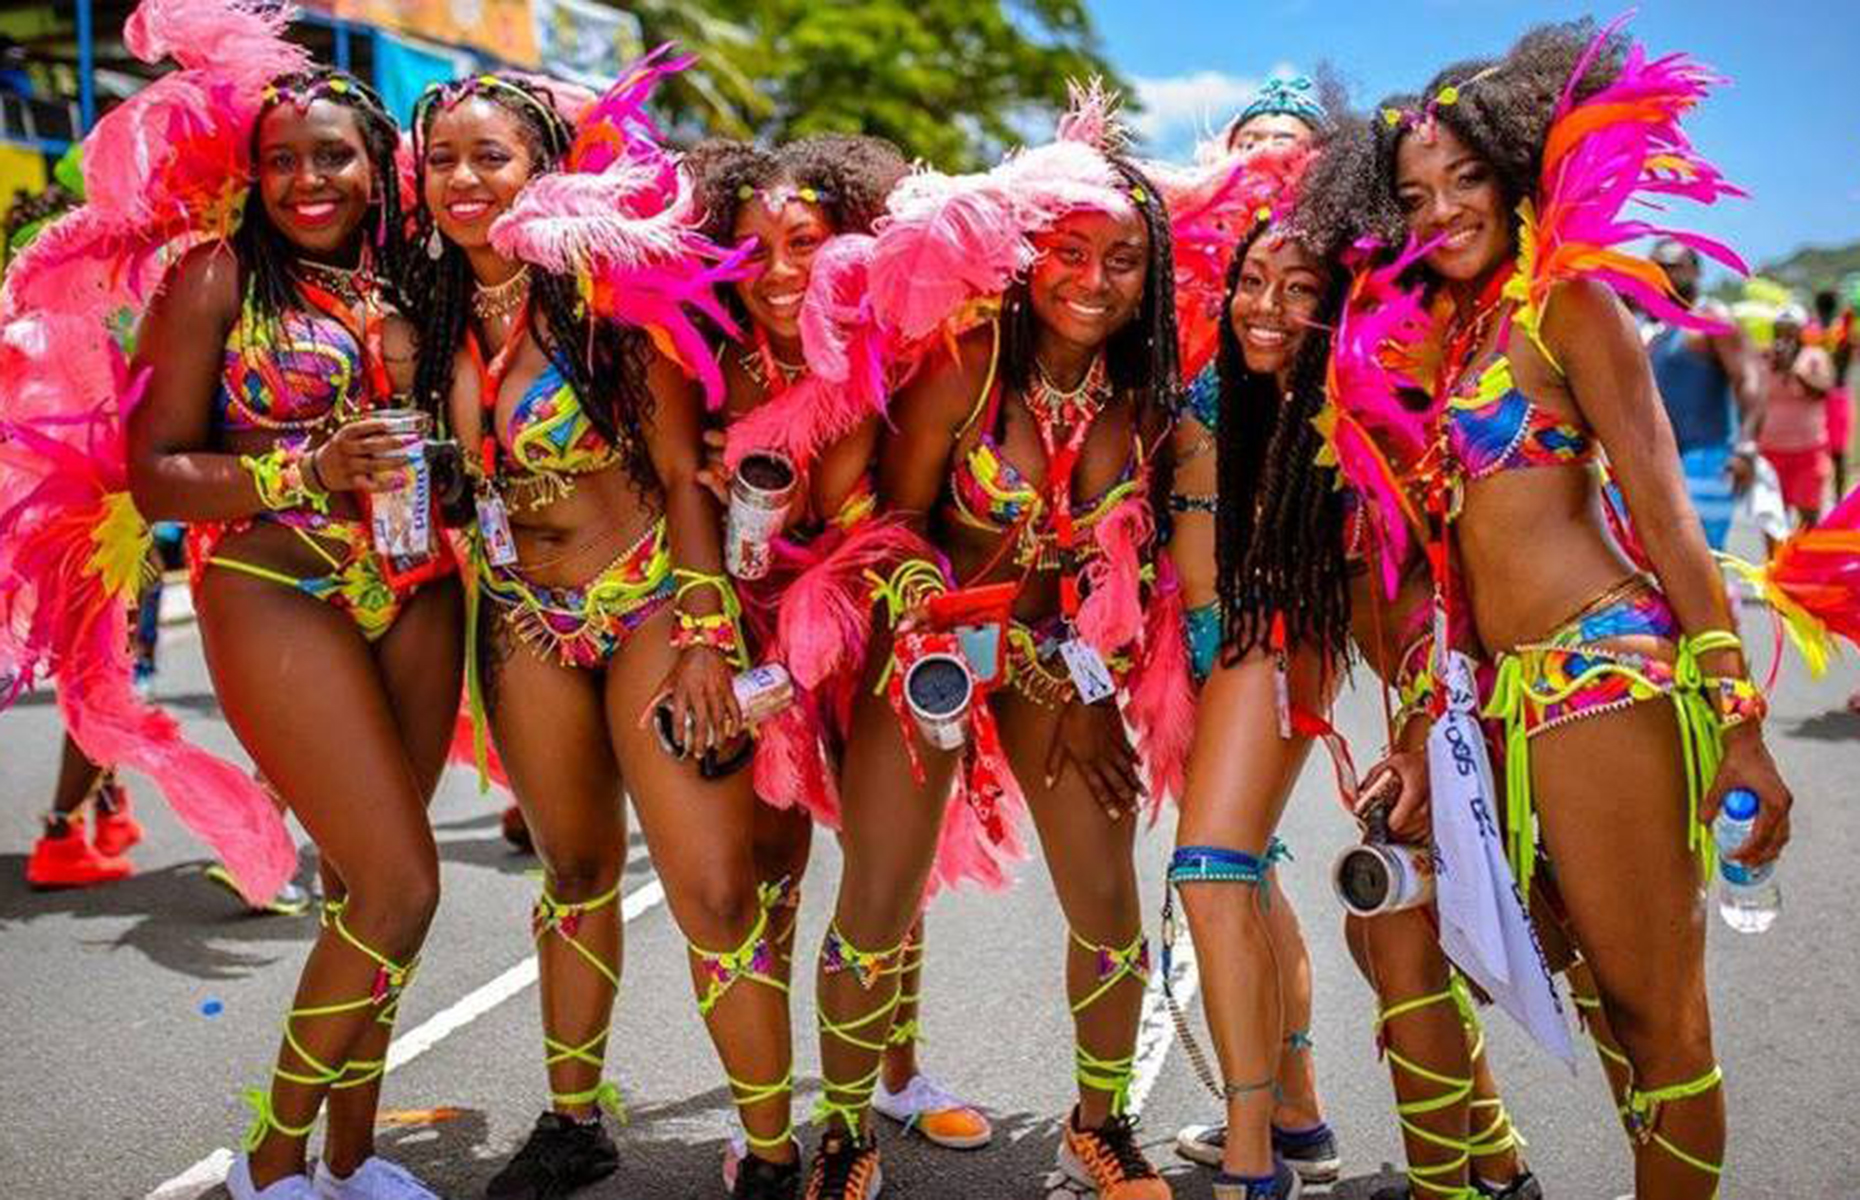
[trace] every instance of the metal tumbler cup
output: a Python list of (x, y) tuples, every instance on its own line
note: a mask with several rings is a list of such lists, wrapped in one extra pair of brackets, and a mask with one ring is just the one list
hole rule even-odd
[(413, 409), (389, 409), (370, 414), (370, 418), (382, 422), (404, 445), (400, 485), (391, 491), (371, 494), (370, 507), (373, 542), (377, 552), (394, 559), (417, 559), (427, 557), (432, 551), (432, 472), (425, 453), (425, 436), (430, 422), (427, 414)]
[(1332, 870), (1333, 887), (1345, 907), (1356, 916), (1368, 917), (1415, 907), (1432, 901), (1435, 889), (1435, 873), (1432, 853), (1429, 847), (1377, 842), (1348, 847), (1337, 857)]
[(974, 683), (966, 663), (957, 654), (933, 653), (917, 659), (906, 671), (903, 688), (906, 703), (924, 740), (932, 746), (945, 750), (960, 748), (966, 740), (965, 718), (974, 696)]
[(751, 580), (766, 577), (771, 565), (770, 544), (783, 525), (798, 477), (791, 461), (773, 452), (754, 452), (742, 458), (731, 481), (725, 533), (725, 563), (727, 571), (736, 578)]

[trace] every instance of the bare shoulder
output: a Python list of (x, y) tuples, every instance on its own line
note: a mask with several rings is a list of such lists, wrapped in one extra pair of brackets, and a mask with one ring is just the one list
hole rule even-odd
[(211, 320), (222, 326), (230, 325), (237, 313), (240, 301), (240, 270), (237, 258), (229, 246), (220, 241), (190, 248), (166, 273), (150, 307), (190, 322)]
[(996, 365), (996, 332), (993, 323), (972, 328), (956, 340), (954, 355), (940, 347), (929, 351), (925, 360), (897, 395), (897, 402), (915, 419), (945, 423), (953, 428), (963, 423), (979, 401), (988, 383), (991, 368)]

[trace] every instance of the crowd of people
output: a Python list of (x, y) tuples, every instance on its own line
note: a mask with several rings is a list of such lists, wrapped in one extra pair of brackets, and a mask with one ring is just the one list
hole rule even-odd
[[(1343, 801), (1379, 836), (1423, 846), (1440, 815), (1429, 745), (1465, 732), (1501, 765), (1492, 821), (1516, 897), (1596, 1044), (1645, 1200), (1716, 1196), (1727, 1128), (1705, 979), (1700, 890), (1711, 820), (1732, 788), (1761, 801), (1743, 864), (1769, 863), (1788, 842), (1790, 803), (1713, 550), (1761, 452), (1801, 524), (1776, 550), (1797, 564), (1816, 520), (1850, 528), (1852, 504), (1828, 508), (1835, 319), (1779, 321), (1763, 356), (1697, 300), (1697, 255), (1734, 256), (1678, 229), (1643, 261), (1631, 194), (1714, 201), (1732, 190), (1689, 145), (1680, 122), (1712, 77), (1684, 56), (1651, 59), (1617, 26), (1551, 25), (1357, 113), (1334, 85), (1275, 80), (1190, 164), (1133, 158), (1105, 93), (1080, 86), (1054, 138), (973, 175), (941, 173), (868, 136), (670, 146), (645, 109), (654, 85), (684, 63), (655, 51), (602, 97), (552, 79), (492, 72), (429, 88), (403, 132), (368, 86), (283, 40), (280, 14), (239, 0), (144, 0), (127, 29), (132, 51), (180, 67), (108, 116), (86, 144), (87, 201), (21, 252), (0, 299), (0, 657), (22, 685), (55, 674), (74, 780), (93, 762), (150, 773), (250, 901), (269, 902), (296, 865), (279, 804), (317, 845), (322, 921), (228, 1187), (236, 1200), (434, 1195), (373, 1143), (387, 1044), (441, 893), (428, 804), (450, 757), (507, 782), (544, 872), (535, 908), (545, 1111), (486, 1188), (490, 1198), (561, 1197), (619, 1170), (608, 1040), (620, 977), (628, 797), (687, 948), (694, 1000), (741, 1121), (720, 1185), (733, 1197), (871, 1200), (884, 1183), (874, 1110), (947, 1147), (986, 1144), (986, 1116), (918, 1067), (925, 907), (951, 886), (1003, 887), (1037, 844), (1066, 920), (1064, 971), (1077, 1102), (1063, 1121), (1055, 1168), (1079, 1191), (1112, 1200), (1168, 1197), (1129, 1112), (1140, 1008), (1154, 968), (1136, 881), (1137, 832), (1176, 804), (1163, 957), (1179, 903), (1201, 965), (1217, 1120), (1177, 1139), (1223, 1200), (1284, 1200), (1337, 1177), (1342, 1158), (1312, 1071), (1313, 977), (1297, 915), (1278, 882), (1278, 823), (1313, 744), (1332, 756)], [(1541, 1197), (1484, 1054), (1478, 998), (1425, 904), (1348, 918), (1348, 942), (1376, 1000), (1413, 1197)], [(208, 672), (257, 776), (201, 753), (135, 696), (123, 616), (143, 574), (147, 521), (182, 524)], [(814, 965), (822, 1095), (811, 1156), (795, 1137), (792, 985), (797, 910), (816, 825), (838, 839), (843, 865)], [(1353, 662), (1394, 695), (1383, 745), (1360, 779), (1327, 714)], [(1853, 578), (1845, 564), (1800, 593), (1801, 569), (1755, 574), (1807, 621), (1854, 636)], [(127, 849), (109, 773), (96, 788), (99, 856)], [(1659, 324), (1645, 342), (1622, 297)]]

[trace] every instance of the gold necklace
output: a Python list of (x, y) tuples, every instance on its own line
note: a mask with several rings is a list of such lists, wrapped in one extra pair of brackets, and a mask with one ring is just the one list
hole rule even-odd
[(1072, 389), (1063, 389), (1054, 384), (1036, 356), (1034, 360), (1035, 378), (1025, 397), (1026, 405), (1042, 423), (1049, 426), (1062, 425), (1070, 427), (1094, 419), (1112, 393), (1105, 356), (1101, 353), (1095, 357), (1080, 383)]
[(530, 267), (525, 263), (512, 277), (496, 285), (487, 285), (473, 281), (472, 314), (483, 323), (508, 316), (516, 311), (527, 297), (530, 278)]
[(345, 268), (301, 257), (296, 260), (297, 271), (305, 282), (323, 289), (351, 308), (358, 307), (373, 290), (373, 276), (366, 258), (355, 267)]

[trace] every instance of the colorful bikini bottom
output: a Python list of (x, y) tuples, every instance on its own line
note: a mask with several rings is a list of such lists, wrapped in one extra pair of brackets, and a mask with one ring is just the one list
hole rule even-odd
[[(1505, 723), (1509, 856), (1520, 887), (1527, 896), (1538, 844), (1530, 765), (1530, 741), (1536, 735), (1580, 719), (1604, 715), (1649, 700), (1667, 699), (1673, 702), (1687, 774), (1692, 817), (1688, 845), (1707, 854), (1710, 841), (1702, 836), (1696, 817), (1698, 805), (1717, 767), (1721, 729), (1690, 643), (1682, 635), (1670, 605), (1651, 580), (1636, 576), (1607, 590), (1541, 641), (1521, 645), (1498, 656), (1496, 678), (1483, 715)], [(1628, 650), (1606, 644), (1629, 638), (1658, 639), (1656, 651)]]
[(479, 579), (484, 595), (502, 607), (503, 616), (517, 636), (536, 653), (572, 667), (593, 668), (605, 665), (633, 633), (673, 600), (675, 589), (665, 521), (662, 516), (592, 580), (570, 588), (538, 585), (525, 578), (517, 566), (492, 566), (479, 555)]
[[(194, 562), (196, 581), (205, 565), (217, 566), (294, 589), (327, 603), (350, 617), (368, 642), (377, 641), (390, 629), (418, 584), (392, 584), (373, 545), (369, 527), (365, 522), (335, 518), (298, 510), (287, 510), (246, 521), (195, 525), (191, 530), (189, 552)], [(253, 527), (260, 520), (288, 528), (329, 567), (328, 573), (299, 578), (275, 569), (217, 554), (217, 547), (228, 536)]]

